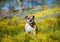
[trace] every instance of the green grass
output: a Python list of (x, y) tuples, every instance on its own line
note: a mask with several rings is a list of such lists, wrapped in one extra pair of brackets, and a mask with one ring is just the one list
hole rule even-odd
[[(16, 25), (12, 25), (13, 27), (9, 29), (6, 28), (0, 27), (0, 35), (2, 35), (0, 36), (1, 37), (0, 40), (1, 42), (9, 42), (10, 41), (10, 42), (55, 42), (56, 41), (56, 42), (60, 42), (60, 27), (58, 21), (60, 22), (59, 20), (58, 21), (53, 21), (51, 22), (51, 20), (49, 20), (50, 22), (46, 22), (48, 19), (42, 22), (37, 23), (37, 26), (38, 26), (38, 35), (35, 38), (32, 38), (33, 36), (30, 35), (30, 36), (29, 35), (27, 36), (27, 35), (25, 35), (25, 31), (24, 31), (24, 25), (21, 26), (19, 26), (20, 25), (16, 26)], [(46, 22), (45, 24), (42, 23)], [(15, 29), (14, 26), (16, 26)], [(4, 40), (4, 39), (7, 39), (7, 40)], [(8, 41), (8, 40), (10, 40)], [(25, 23), (24, 24), (25, 24)], [(2, 36), (2, 37), (1, 37)], [(3, 41), (2, 40), (3, 40)]]

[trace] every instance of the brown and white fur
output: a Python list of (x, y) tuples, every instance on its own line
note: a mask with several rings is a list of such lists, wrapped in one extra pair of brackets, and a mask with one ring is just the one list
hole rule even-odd
[(34, 16), (30, 17), (29, 16), (25, 16), (25, 20), (26, 18), (27, 20), (25, 27), (25, 31), (30, 34), (31, 33), (33, 33), (35, 35), (39, 32), (37, 31), (38, 29), (36, 23), (34, 21), (35, 16), (34, 18)]

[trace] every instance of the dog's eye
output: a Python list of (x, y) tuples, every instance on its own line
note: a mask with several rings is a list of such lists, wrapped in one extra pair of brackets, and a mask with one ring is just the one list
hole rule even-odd
[(30, 19), (29, 17), (28, 19)]
[(33, 20), (33, 19), (34, 18), (30, 19)]

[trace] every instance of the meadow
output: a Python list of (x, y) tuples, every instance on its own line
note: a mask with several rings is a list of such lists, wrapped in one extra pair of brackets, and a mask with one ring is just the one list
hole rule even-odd
[(54, 8), (52, 9), (53, 8), (49, 9), (43, 11), (37, 12), (33, 14), (29, 14), (27, 15), (33, 16), (34, 14), (35, 18), (36, 21), (35, 21), (37, 25), (38, 29), (38, 33), (33, 39), (32, 37), (34, 36), (30, 35), (27, 36), (26, 37), (24, 28), (26, 21), (24, 18), (24, 15), (22, 20), (17, 16), (16, 15), (11, 18), (6, 18), (0, 19), (0, 42), (60, 42), (60, 8)]

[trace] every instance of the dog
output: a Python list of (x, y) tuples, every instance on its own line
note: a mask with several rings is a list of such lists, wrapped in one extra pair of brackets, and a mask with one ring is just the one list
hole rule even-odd
[(36, 24), (34, 20), (35, 16), (29, 17), (30, 16), (25, 16), (25, 18), (27, 21), (25, 27), (25, 29), (26, 33), (31, 34), (29, 33), (33, 33), (33, 35), (36, 35), (38, 33), (38, 29)]

